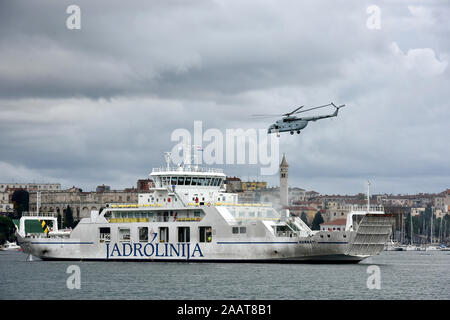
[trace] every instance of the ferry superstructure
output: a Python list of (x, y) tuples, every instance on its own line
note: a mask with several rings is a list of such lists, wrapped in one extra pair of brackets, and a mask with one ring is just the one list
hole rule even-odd
[[(224, 184), (226, 177), (222, 170), (202, 168), (189, 165), (171, 168), (168, 161), (167, 167), (154, 169), (150, 176), (156, 185), (147, 192), (140, 194), (138, 204), (114, 204), (108, 206), (100, 212), (92, 210), (90, 218), (83, 218), (72, 231), (59, 231), (56, 218), (50, 213), (23, 215), (16, 233), (18, 241), (24, 252), (44, 260), (164, 261), (213, 262), (303, 262), (356, 263), (370, 256), (379, 254), (388, 240), (392, 229), (393, 217), (384, 213), (383, 208), (374, 206), (356, 207), (348, 214), (345, 230), (335, 231), (313, 231), (298, 217), (290, 215), (287, 209), (276, 210), (267, 203), (239, 203), (237, 194), (226, 192)], [(30, 234), (26, 232), (25, 221), (31, 219), (40, 221), (53, 228), (47, 233)]]

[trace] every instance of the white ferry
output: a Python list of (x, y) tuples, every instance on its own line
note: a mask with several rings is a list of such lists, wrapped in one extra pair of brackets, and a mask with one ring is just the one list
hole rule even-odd
[[(356, 263), (370, 256), (379, 254), (388, 240), (392, 229), (393, 217), (384, 213), (383, 208), (374, 206), (356, 207), (348, 214), (345, 230), (335, 231), (312, 231), (300, 218), (290, 215), (288, 209), (275, 210), (271, 205), (264, 203), (238, 203), (238, 194), (226, 193), (224, 184), (226, 176), (221, 170), (200, 168), (194, 165), (187, 165), (171, 168), (168, 160), (167, 167), (154, 169), (150, 175), (156, 186), (145, 193), (139, 194), (138, 204), (110, 204), (100, 212), (92, 210), (90, 218), (83, 218), (72, 231), (59, 231), (57, 219), (52, 213), (23, 215), (16, 231), (17, 240), (24, 252), (44, 260), (160, 261), (215, 262), (283, 262)], [(39, 220), (52, 228), (48, 233), (26, 233), (26, 220)]]

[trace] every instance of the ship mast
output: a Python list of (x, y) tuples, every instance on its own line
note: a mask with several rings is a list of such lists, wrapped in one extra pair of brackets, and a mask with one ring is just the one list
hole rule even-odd
[(430, 211), (432, 211), (431, 218), (430, 233), (430, 244), (433, 244), (433, 210)]
[(171, 153), (172, 152), (165, 152), (164, 154), (167, 166), (167, 171), (170, 171), (171, 154)]

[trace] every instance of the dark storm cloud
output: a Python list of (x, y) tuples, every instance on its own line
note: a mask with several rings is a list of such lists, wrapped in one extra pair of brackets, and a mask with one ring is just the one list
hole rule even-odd
[[(174, 129), (183, 128), (193, 131), (193, 120), (202, 120), (205, 128), (267, 128), (273, 119), (258, 121), (249, 119), (251, 114), (284, 113), (299, 105), (320, 105), (331, 101), (347, 104), (338, 118), (310, 124), (300, 136), (282, 135), (281, 153), (286, 152), (293, 173), (289, 177), (292, 185), (329, 193), (360, 192), (367, 178), (379, 181), (379, 192), (439, 191), (447, 186), (445, 178), (450, 177), (448, 136), (449, 100), (449, 21), (444, 18), (449, 11), (445, 1), (384, 1), (379, 3), (381, 11), (381, 29), (377, 31), (367, 29), (367, 8), (372, 2), (356, 1), (133, 1), (76, 1), (81, 9), (81, 30), (67, 30), (66, 25), (66, 9), (73, 1), (49, 1), (1, 1), (0, 8), (0, 147), (4, 151), (0, 160), (0, 179), (16, 178), (60, 181), (67, 186), (75, 184), (89, 189), (98, 184), (107, 183), (115, 187), (128, 187), (163, 161), (162, 153), (171, 149), (175, 143), (169, 140)], [(258, 167), (253, 166), (226, 166), (228, 173), (258, 178)], [(277, 176), (259, 178), (277, 184)]]
[[(368, 40), (360, 34), (363, 28), (352, 28), (354, 24), (364, 25), (365, 7), (361, 6), (361, 14), (352, 17), (347, 14), (349, 5), (342, 2), (332, 6), (311, 7), (306, 6), (290, 11), (282, 8), (299, 4), (289, 1), (278, 4), (267, 2), (257, 6), (251, 2), (195, 2), (188, 3), (156, 2), (143, 1), (131, 6), (117, 1), (103, 5), (81, 1), (82, 29), (77, 31), (68, 30), (65, 26), (65, 9), (69, 2), (42, 1), (29, 3), (19, 1), (18, 5), (7, 1), (3, 11), (1, 48), (3, 57), (0, 95), (4, 97), (53, 97), (84, 96), (92, 98), (149, 94), (173, 97), (209, 97), (213, 94), (230, 94), (285, 85), (314, 85), (340, 76), (339, 63), (356, 55), (354, 47), (360, 45), (359, 52), (376, 48), (378, 40)], [(335, 40), (352, 31), (357, 34), (347, 38), (344, 43)], [(320, 14), (332, 10), (337, 19), (331, 22), (327, 15)], [(347, 23), (342, 23), (345, 15)]]

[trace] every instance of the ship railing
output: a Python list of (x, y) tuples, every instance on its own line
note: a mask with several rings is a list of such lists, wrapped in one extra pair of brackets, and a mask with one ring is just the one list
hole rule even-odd
[(190, 167), (165, 167), (153, 168), (151, 173), (168, 172), (191, 172), (212, 173), (224, 173), (223, 169), (215, 168), (199, 167), (194, 165)]
[(51, 212), (32, 212), (24, 211), (23, 213), (22, 211), (22, 216), (33, 217), (55, 217), (55, 213)]
[(367, 205), (351, 205), (350, 207), (350, 211), (353, 212), (377, 212), (384, 213), (384, 207), (380, 205), (370, 205), (368, 211)]
[[(187, 206), (228, 206), (249, 207), (272, 207), (272, 203), (256, 202), (246, 202), (242, 203), (228, 202), (213, 202), (203, 201), (201, 202), (189, 202), (186, 204), (183, 203), (182, 205)], [(106, 205), (109, 208), (135, 208), (158, 207), (174, 207), (166, 204), (157, 203), (147, 204), (136, 204), (115, 203)]]
[(248, 201), (244, 202), (215, 202), (214, 205), (217, 206), (230, 206), (249, 207), (272, 207), (272, 204), (268, 202), (255, 202)]
[(162, 204), (140, 204), (134, 203), (136, 204), (124, 203), (113, 203), (106, 206), (109, 208), (136, 208), (155, 207), (161, 207), (164, 205)]

